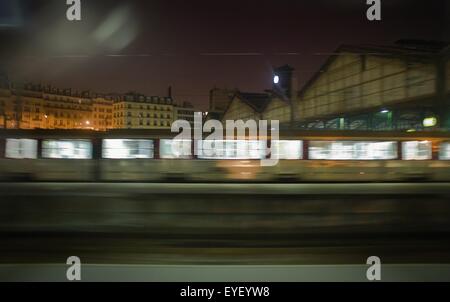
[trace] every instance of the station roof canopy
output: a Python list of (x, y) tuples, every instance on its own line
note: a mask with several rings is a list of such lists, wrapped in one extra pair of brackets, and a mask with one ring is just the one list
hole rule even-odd
[(271, 97), (269, 94), (265, 93), (251, 93), (237, 92), (234, 97), (237, 97), (242, 101), (248, 105), (257, 112), (261, 113), (262, 112), (263, 112), (267, 105), (270, 103)]
[(429, 61), (434, 59), (441, 55), (450, 51), (450, 43), (446, 42), (436, 41), (408, 40), (398, 40), (395, 44), (386, 46), (387, 45), (374, 45), (370, 44), (352, 45), (344, 44), (340, 46), (333, 52), (319, 69), (305, 84), (300, 90), (298, 94), (303, 95), (306, 91), (317, 79), (320, 75), (328, 69), (328, 68), (341, 53), (353, 53), (362, 55), (366, 55), (409, 59), (417, 61)]

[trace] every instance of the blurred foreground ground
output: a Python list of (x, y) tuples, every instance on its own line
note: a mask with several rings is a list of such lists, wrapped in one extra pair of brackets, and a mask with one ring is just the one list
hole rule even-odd
[(421, 184), (417, 183), (405, 184), (95, 184), (61, 183), (0, 183), (0, 263), (49, 263), (64, 264), (68, 256), (78, 255), (84, 263), (99, 264), (248, 264), (257, 265), (332, 264), (364, 264), (368, 256), (375, 255), (380, 257), (384, 263), (404, 264), (409, 263), (450, 263), (450, 244), (448, 240), (450, 232), (450, 184), (440, 183)]

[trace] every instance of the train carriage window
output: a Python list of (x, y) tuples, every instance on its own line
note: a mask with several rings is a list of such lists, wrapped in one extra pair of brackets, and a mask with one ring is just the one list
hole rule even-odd
[(160, 157), (164, 159), (188, 159), (192, 157), (191, 140), (185, 140), (165, 139), (160, 139)]
[(106, 159), (150, 159), (154, 157), (154, 147), (153, 140), (124, 139), (104, 139), (103, 142), (102, 157)]
[(397, 143), (392, 141), (384, 142), (353, 141), (311, 141), (309, 144), (309, 159), (324, 160), (389, 160), (397, 158)]
[(295, 140), (273, 140), (271, 143), (271, 158), (286, 159), (290, 160), (297, 159), (303, 159), (303, 141)]
[(432, 159), (432, 145), (430, 141), (410, 141), (406, 142), (402, 142), (402, 159), (405, 160), (428, 160)]
[(92, 159), (92, 143), (88, 140), (44, 140), (42, 143), (42, 158), (61, 159)]
[(37, 159), (37, 140), (31, 139), (6, 139), (5, 158), (18, 159)]
[(222, 159), (226, 158), (226, 154), (227, 146), (225, 141), (223, 140), (199, 140), (197, 141), (198, 151), (198, 158), (203, 159)]
[(204, 141), (197, 141), (199, 153), (198, 157), (202, 159), (261, 159), (265, 158), (265, 150), (266, 150), (264, 141), (252, 140), (203, 140)]
[(440, 145), (439, 159), (442, 160), (450, 160), (450, 142), (445, 142)]

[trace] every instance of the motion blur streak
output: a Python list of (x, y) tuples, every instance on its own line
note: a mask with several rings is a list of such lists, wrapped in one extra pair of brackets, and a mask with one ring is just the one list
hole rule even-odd
[[(336, 264), (363, 264), (368, 255), (377, 254), (386, 263), (449, 263), (450, 247), (447, 240), (450, 230), (450, 188), (448, 184), (331, 184), (309, 185), (255, 184), (251, 185), (239, 184), (218, 185), (137, 184), (36, 184), (4, 184), (0, 186), (2, 198), (0, 202), (0, 234), (1, 238), (0, 257), (2, 263), (63, 263), (67, 255), (77, 254), (85, 263), (156, 264)], [(225, 190), (228, 194), (216, 194)]]

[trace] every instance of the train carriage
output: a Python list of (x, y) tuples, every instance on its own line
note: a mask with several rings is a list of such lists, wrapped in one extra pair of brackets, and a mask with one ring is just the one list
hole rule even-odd
[[(450, 181), (450, 134), (445, 132), (417, 132), (413, 133), (397, 132), (296, 131), (282, 132), (278, 138), (260, 142), (257, 137), (243, 137), (232, 140), (213, 141), (173, 139), (177, 134), (161, 130), (115, 130), (106, 132), (43, 130), (0, 130), (0, 180), (6, 181), (19, 180), (50, 181), (150, 182), (171, 181), (216, 182), (239, 181), (265, 182), (269, 181), (290, 182), (376, 182), (421, 180), (426, 181)], [(261, 159), (279, 158), (275, 166), (261, 166)]]

